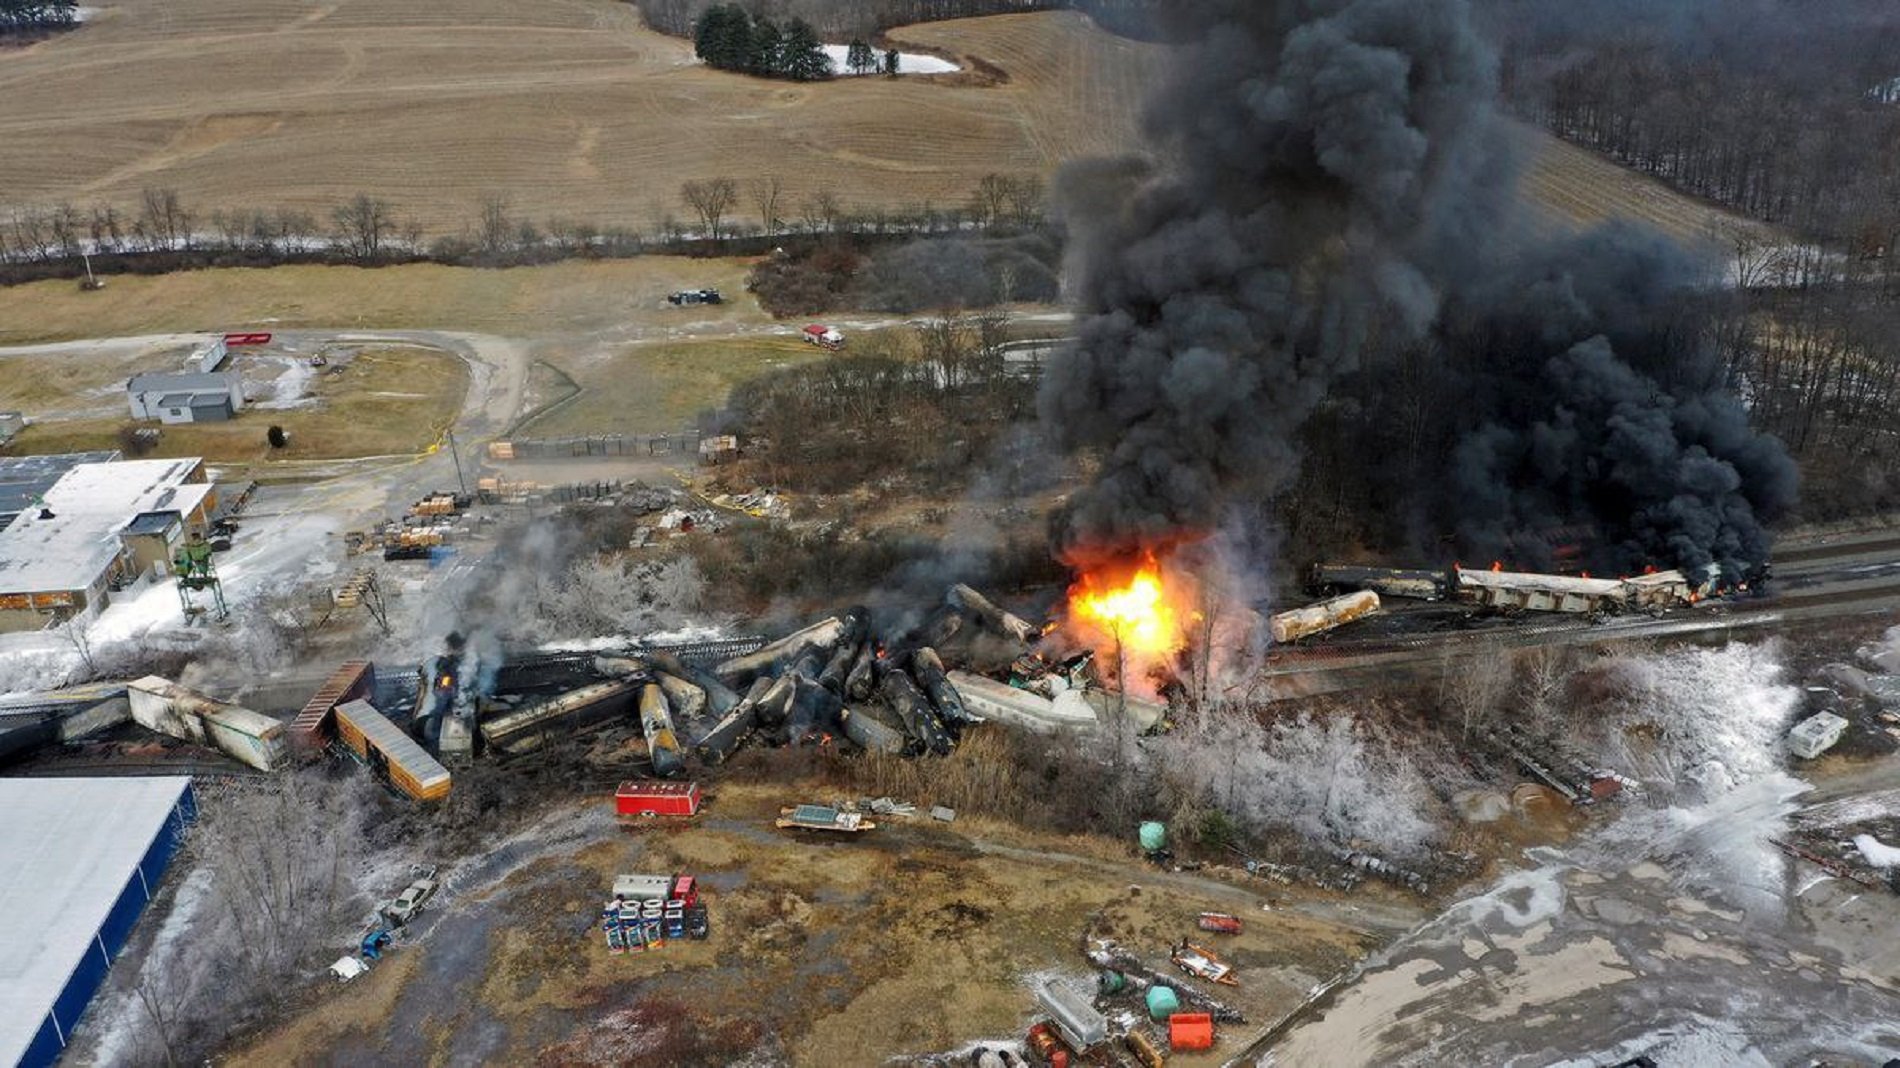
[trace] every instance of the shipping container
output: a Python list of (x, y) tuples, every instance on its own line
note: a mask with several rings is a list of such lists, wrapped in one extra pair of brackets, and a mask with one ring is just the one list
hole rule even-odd
[(127, 685), (132, 718), (141, 725), (160, 733), (212, 747), (252, 767), (269, 772), (283, 765), (287, 756), (284, 726), (275, 720), (233, 704), (206, 697), (159, 676), (146, 676)]
[(339, 739), (375, 772), (384, 777), (399, 791), (416, 800), (429, 801), (444, 797), (452, 785), (449, 771), (412, 738), (366, 701), (356, 700), (338, 706), (334, 712)]
[(373, 666), (367, 660), (349, 660), (340, 665), (315, 692), (291, 724), (289, 733), (292, 744), (307, 752), (319, 751), (335, 733), (333, 715), (337, 705), (373, 696), (376, 680)]
[(619, 785), (615, 797), (617, 815), (624, 817), (677, 816), (688, 817), (696, 815), (702, 802), (702, 795), (698, 783), (655, 782), (642, 780), (624, 782)]

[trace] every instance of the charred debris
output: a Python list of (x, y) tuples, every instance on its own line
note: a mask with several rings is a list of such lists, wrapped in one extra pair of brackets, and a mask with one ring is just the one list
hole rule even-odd
[[(374, 689), (388, 717), (446, 766), (478, 759), (508, 761), (600, 727), (635, 727), (654, 776), (676, 777), (697, 766), (721, 765), (744, 747), (823, 746), (908, 756), (942, 756), (953, 752), (965, 730), (989, 718), (1044, 731), (1093, 727), (1097, 717), (1056, 710), (1054, 696), (1074, 689), (1089, 710), (1117, 703), (1096, 683), (1086, 651), (1053, 663), (1036, 650), (1043, 631), (968, 586), (956, 585), (914, 625), (897, 633), (881, 632), (870, 608), (855, 607), (774, 639), (755, 636), (670, 645), (636, 645), (592, 651), (506, 654), (456, 633), (448, 636), (440, 653), (414, 673), (385, 673)], [(323, 714), (306, 712), (306, 735), (324, 744)], [(977, 701), (966, 700), (960, 680), (985, 686)], [(1159, 721), (1159, 706), (1153, 706), (1145, 723)]]

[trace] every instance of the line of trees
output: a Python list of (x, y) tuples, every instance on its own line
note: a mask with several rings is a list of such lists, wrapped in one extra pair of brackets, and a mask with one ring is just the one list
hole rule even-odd
[(695, 52), (700, 60), (718, 69), (797, 81), (825, 80), (834, 74), (833, 65), (810, 23), (795, 17), (782, 27), (770, 17), (754, 14), (736, 3), (708, 7), (694, 25)]
[[(779, 21), (803, 20), (822, 35), (835, 39), (869, 36), (895, 26), (959, 18), (1069, 7), (1126, 4), (1128, 0), (977, 0), (762, 0), (753, 7)], [(704, 13), (719, 4), (711, 0), (646, 0), (638, 6), (649, 27), (677, 37), (696, 37), (696, 28)], [(1151, 0), (1132, 0), (1144, 4)]]
[(77, 24), (77, 8), (75, 0), (0, 0), (0, 35), (15, 33), (30, 33), (71, 27)]
[(518, 213), (503, 194), (484, 196), (466, 225), (452, 233), (427, 235), (418, 220), (387, 200), (362, 192), (319, 212), (300, 208), (203, 210), (187, 202), (175, 189), (146, 189), (131, 208), (113, 204), (0, 207), (0, 284), (83, 275), (82, 255), (91, 255), (96, 273), (149, 273), (213, 266), (268, 266), (285, 263), (389, 264), (424, 260), (454, 265), (513, 266), (579, 257), (614, 258), (653, 252), (766, 251), (788, 236), (857, 235), (870, 238), (1022, 232), (1042, 226), (1042, 182), (1035, 177), (986, 176), (966, 202), (939, 205), (927, 200), (904, 208), (853, 207), (824, 187), (794, 199), (776, 174), (748, 178), (716, 177), (685, 182), (681, 194), (684, 217), (667, 211), (646, 230), (601, 226), (565, 217), (536, 221)]

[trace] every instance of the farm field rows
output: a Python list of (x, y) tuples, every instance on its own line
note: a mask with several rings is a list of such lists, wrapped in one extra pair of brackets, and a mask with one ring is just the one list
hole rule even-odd
[(282, 0), (107, 0), (82, 30), (0, 56), (0, 186), (9, 202), (133, 205), (144, 187), (175, 187), (198, 212), (289, 205), (321, 213), (360, 190), (386, 199), (433, 234), (470, 227), (484, 195), (503, 194), (520, 216), (644, 227), (682, 213), (677, 190), (685, 179), (775, 171), (784, 179), (789, 210), (817, 190), (831, 190), (849, 207), (961, 202), (983, 174), (1045, 172), (1062, 160), (1123, 145), (1156, 49), (1111, 37), (1074, 14), (1007, 16), (899, 30), (900, 42), (949, 53), (984, 55), (1009, 75), (1001, 85), (968, 75), (851, 79), (801, 86), (722, 73), (697, 65), (689, 43), (645, 29), (634, 7), (611, 0), (558, 0), (521, 6), (496, 0), (451, 0), (424, 6), (341, 0), (314, 5)]

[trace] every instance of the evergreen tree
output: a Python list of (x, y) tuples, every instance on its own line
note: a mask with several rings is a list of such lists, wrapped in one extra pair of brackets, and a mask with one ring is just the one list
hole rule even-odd
[(752, 50), (751, 37), (752, 31), (751, 18), (744, 9), (735, 4), (731, 5), (716, 4), (706, 10), (695, 25), (696, 55), (710, 66), (726, 70), (746, 70), (750, 65)]
[(862, 75), (873, 72), (878, 68), (878, 61), (873, 49), (861, 37), (851, 41), (847, 54), (847, 66), (853, 75)]
[(884, 73), (893, 77), (899, 75), (900, 55), (896, 48), (886, 51), (884, 58)]
[(825, 52), (813, 28), (802, 19), (793, 19), (789, 24), (780, 46), (779, 74), (796, 81), (812, 81), (830, 78), (833, 72), (832, 60)]
[(753, 73), (766, 76), (781, 76), (784, 70), (782, 49), (783, 35), (777, 25), (767, 17), (761, 16), (754, 21), (751, 29), (750, 58), (745, 68)]

